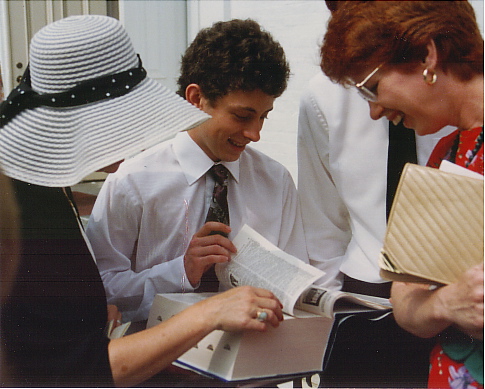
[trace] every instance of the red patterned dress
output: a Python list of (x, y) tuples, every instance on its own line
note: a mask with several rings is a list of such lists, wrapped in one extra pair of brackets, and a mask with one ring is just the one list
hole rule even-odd
[[(439, 341), (431, 353), (430, 360), (430, 368), (428, 388), (445, 388), (462, 389), (483, 388), (483, 341), (478, 341), (464, 335), (452, 331), (439, 336)], [(478, 127), (470, 130), (458, 130), (440, 140), (429, 158), (428, 166), (438, 168), (443, 159), (484, 175), (484, 157), (483, 142), (484, 134), (483, 127)]]

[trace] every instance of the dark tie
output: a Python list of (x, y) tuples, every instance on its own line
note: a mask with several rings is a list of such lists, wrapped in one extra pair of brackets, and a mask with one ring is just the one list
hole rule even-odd
[[(228, 171), (226, 167), (220, 164), (212, 166), (208, 173), (215, 179), (215, 184), (209, 210), (205, 222), (214, 221), (229, 225), (229, 212), (227, 198), (227, 191)], [(219, 284), (213, 265), (202, 275), (200, 286), (197, 291), (200, 292), (218, 292)], [(210, 234), (219, 234), (227, 237), (227, 235), (219, 231), (215, 231)]]
[(209, 210), (206, 218), (206, 222), (213, 221), (220, 222), (229, 226), (229, 212), (227, 198), (227, 189), (228, 171), (226, 167), (220, 164), (212, 166), (208, 173), (211, 174), (215, 181), (215, 184)]
[(416, 140), (414, 131), (403, 126), (401, 121), (398, 125), (395, 125), (391, 122), (389, 122), (389, 139), (388, 158), (387, 181), (386, 210), (386, 217), (388, 218), (394, 197), (404, 165), (408, 162), (417, 164)]

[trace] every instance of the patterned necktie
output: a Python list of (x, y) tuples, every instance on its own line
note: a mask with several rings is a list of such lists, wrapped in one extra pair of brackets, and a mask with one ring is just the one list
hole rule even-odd
[(209, 172), (215, 180), (215, 184), (209, 210), (206, 218), (206, 222), (212, 221), (216, 221), (224, 224), (229, 225), (230, 221), (229, 216), (229, 212), (227, 198), (227, 191), (228, 171), (226, 167), (220, 164), (213, 165)]
[[(211, 174), (215, 181), (215, 184), (209, 210), (205, 222), (213, 221), (220, 222), (229, 225), (229, 212), (227, 198), (227, 190), (228, 172), (227, 168), (220, 164), (211, 166), (213, 167), (207, 172)], [(219, 283), (213, 266), (211, 266), (202, 276), (199, 288), (198, 287), (197, 292), (217, 292), (219, 288)], [(227, 237), (227, 235), (219, 231), (215, 231), (210, 234), (219, 234)]]
[(405, 163), (417, 163), (416, 140), (414, 130), (408, 129), (401, 122), (395, 126), (392, 122), (389, 122), (389, 137), (388, 160), (387, 183), (386, 210), (386, 215), (388, 218), (394, 197)]

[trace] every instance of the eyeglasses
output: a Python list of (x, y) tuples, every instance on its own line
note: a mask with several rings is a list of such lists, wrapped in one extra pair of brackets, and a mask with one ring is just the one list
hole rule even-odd
[(357, 88), (359, 95), (367, 101), (372, 102), (376, 102), (377, 100), (377, 94), (366, 87), (365, 85), (370, 79), (383, 65), (384, 64), (381, 64), (375, 68), (364, 80), (358, 83), (356, 83), (351, 80), (350, 81), (355, 88)]

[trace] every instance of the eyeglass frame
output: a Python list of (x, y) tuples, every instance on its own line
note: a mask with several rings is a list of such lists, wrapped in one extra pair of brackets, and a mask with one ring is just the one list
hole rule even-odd
[(370, 80), (372, 76), (376, 74), (379, 69), (385, 64), (383, 63), (382, 63), (376, 67), (371, 73), (360, 82), (359, 83), (355, 83), (352, 79), (348, 79), (351, 83), (357, 90), (360, 96), (365, 100), (369, 102), (376, 102), (377, 100), (377, 94), (366, 87), (365, 84)]

